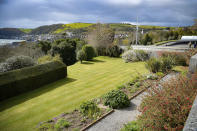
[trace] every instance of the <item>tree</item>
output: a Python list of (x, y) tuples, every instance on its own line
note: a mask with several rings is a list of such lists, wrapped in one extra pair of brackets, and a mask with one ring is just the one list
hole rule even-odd
[(86, 60), (86, 55), (84, 51), (81, 50), (77, 52), (77, 60), (81, 61), (80, 62), (81, 64), (83, 60)]
[(38, 45), (42, 50), (46, 55), (47, 53), (51, 48), (51, 43), (46, 41), (40, 41), (38, 44)]
[(98, 22), (94, 28), (89, 31), (88, 36), (88, 43), (94, 47), (97, 48), (103, 48), (103, 47), (105, 48), (112, 44), (114, 40), (114, 36), (115, 34), (114, 30), (109, 27), (110, 26), (99, 24)]
[(82, 47), (82, 51), (85, 53), (86, 57), (86, 60), (91, 60), (94, 59), (92, 58), (96, 56), (96, 55), (95, 51), (93, 47), (89, 45), (85, 45)]
[(55, 54), (59, 54), (65, 64), (69, 66), (70, 65), (74, 64), (76, 61), (76, 52), (75, 54), (76, 46), (76, 41), (69, 39), (65, 39), (67, 40), (61, 40), (55, 41), (52, 45), (51, 52), (52, 56), (55, 56)]

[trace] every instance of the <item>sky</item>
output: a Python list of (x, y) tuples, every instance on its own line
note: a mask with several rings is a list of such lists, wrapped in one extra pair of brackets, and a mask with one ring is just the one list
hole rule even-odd
[(144, 25), (150, 25), (173, 26), (185, 26), (192, 25), (195, 18), (197, 18), (197, 0), (0, 0), (0, 28), (5, 27), (31, 28), (34, 28), (42, 25), (46, 25), (62, 23), (66, 24), (67, 23), (81, 22), (90, 23), (95, 23), (99, 22), (104, 23), (116, 23), (127, 22), (132, 24), (136, 24), (137, 15), (139, 20), (139, 24)]

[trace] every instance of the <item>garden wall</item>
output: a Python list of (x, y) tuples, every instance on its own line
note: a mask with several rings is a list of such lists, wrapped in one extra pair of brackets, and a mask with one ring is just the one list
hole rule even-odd
[(192, 56), (190, 60), (189, 69), (190, 72), (193, 73), (197, 71), (197, 54), (193, 56)]
[(42, 86), (53, 82), (66, 77), (67, 75), (67, 68), (65, 64), (55, 61), (56, 62), (52, 62), (40, 65), (33, 66), (7, 72), (3, 73), (0, 73), (0, 101), (4, 100), (11, 97), (15, 96), (28, 91), (38, 88)]
[(184, 127), (183, 131), (197, 131), (197, 96), (194, 102), (191, 110), (186, 122)]

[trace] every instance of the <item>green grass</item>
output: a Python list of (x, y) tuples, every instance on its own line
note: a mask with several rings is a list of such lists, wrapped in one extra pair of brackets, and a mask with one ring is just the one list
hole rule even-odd
[(32, 29), (20, 28), (21, 31), (25, 33), (29, 33), (33, 30)]
[(166, 43), (171, 42), (178, 41), (176, 40), (166, 40), (168, 41), (163, 41), (155, 43), (154, 45), (159, 46)]
[(33, 129), (40, 121), (45, 121), (54, 117), (55, 117), (63, 112), (67, 112), (79, 107), (79, 104), (84, 101), (92, 99), (98, 97), (124, 83), (129, 81), (133, 76), (137, 75), (137, 71), (138, 72), (143, 74), (148, 72), (143, 62), (128, 63), (124, 63), (121, 58), (97, 57), (94, 61), (90, 62), (84, 62), (84, 64), (77, 63), (74, 65), (68, 67), (68, 78), (64, 79), (58, 81), (35, 90), (12, 98), (2, 102), (0, 102), (0, 131), (8, 131), (12, 130), (17, 131), (24, 131), (35, 130)]

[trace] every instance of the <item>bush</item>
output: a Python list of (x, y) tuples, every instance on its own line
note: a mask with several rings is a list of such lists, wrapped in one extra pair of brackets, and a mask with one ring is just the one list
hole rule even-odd
[(112, 91), (103, 96), (104, 104), (104, 105), (114, 108), (114, 109), (128, 107), (130, 104), (130, 102), (127, 95), (123, 92), (119, 90), (112, 90)]
[(63, 130), (64, 128), (68, 128), (70, 126), (70, 122), (69, 122), (66, 120), (62, 118), (60, 119), (59, 119), (56, 123), (54, 127), (58, 130)]
[(123, 53), (122, 58), (123, 58), (125, 62), (131, 62), (144, 61), (149, 59), (149, 54), (142, 50), (138, 50), (132, 51), (134, 50), (128, 50), (130, 51), (125, 51), (127, 52)]
[(81, 113), (85, 116), (89, 117), (90, 118), (97, 118), (98, 115), (100, 115), (100, 109), (99, 109), (94, 101), (86, 101), (88, 102), (84, 102), (81, 104), (79, 109)]
[(4, 72), (12, 70), (20, 69), (26, 67), (32, 66), (36, 64), (32, 58), (28, 56), (14, 56), (9, 58), (1, 65), (2, 69), (2, 72)]
[(55, 41), (52, 45), (51, 52), (52, 56), (56, 56), (54, 55), (59, 54), (63, 61), (66, 65), (71, 65), (75, 63), (76, 61), (76, 55), (75, 51), (76, 47), (76, 42), (73, 40), (67, 39), (65, 40), (59, 40)]
[(173, 64), (174, 62), (172, 58), (170, 57), (162, 57), (161, 60), (161, 70), (163, 73), (167, 72), (173, 68)]
[(82, 48), (82, 52), (83, 50), (86, 55), (86, 60), (92, 60), (94, 56), (95, 58), (96, 54), (95, 51), (93, 47), (89, 45), (84, 45)]
[(181, 76), (177, 76), (177, 77), (166, 82), (161, 84), (161, 88), (156, 87), (151, 89), (145, 97), (141, 105), (140, 106), (140, 110), (142, 113), (139, 117), (140, 124), (148, 130), (156, 130), (154, 131), (163, 130), (182, 130), (183, 127), (192, 106), (194, 100), (196, 96), (197, 89), (197, 85), (195, 85), (193, 81), (192, 81), (188, 78)]
[(149, 54), (146, 52), (142, 50), (136, 50), (134, 51), (136, 54), (136, 56), (139, 61), (145, 61), (149, 59)]
[(128, 50), (130, 51), (127, 51), (122, 54), (122, 58), (123, 58), (125, 62), (134, 62), (138, 61), (138, 59), (134, 51)]
[(51, 43), (47, 41), (39, 41), (38, 45), (45, 54), (47, 54), (47, 53), (51, 48)]
[(106, 52), (107, 56), (114, 57), (119, 57), (121, 55), (122, 51), (122, 50), (119, 46), (115, 45), (111, 45), (113, 46), (108, 47)]
[(38, 60), (38, 64), (42, 64), (54, 61), (57, 61), (62, 62), (62, 57), (61, 59), (60, 55), (56, 54), (58, 55), (55, 55), (54, 57), (50, 55), (46, 55), (42, 57), (38, 58), (37, 62)]
[(160, 60), (159, 60), (155, 58), (152, 58), (147, 61), (146, 62), (146, 68), (150, 71), (154, 73), (158, 72), (160, 70), (161, 64)]
[(40, 65), (33, 66), (7, 72), (3, 73), (0, 73), (0, 101), (6, 99), (20, 94), (37, 88), (42, 87), (42, 86), (58, 80), (63, 78), (67, 75), (67, 71), (66, 67), (67, 66), (62, 63), (55, 61), (56, 62), (52, 62)]
[(10, 68), (8, 64), (6, 63), (0, 63), (0, 73), (6, 72), (10, 70)]
[(77, 52), (77, 60), (78, 60), (82, 63), (83, 60), (86, 60), (86, 53), (85, 55), (84, 51), (81, 50)]
[(141, 130), (140, 127), (139, 123), (136, 121), (132, 121), (127, 124), (123, 126), (125, 127), (120, 130), (121, 131), (140, 131)]

